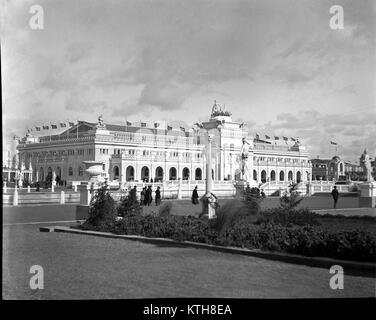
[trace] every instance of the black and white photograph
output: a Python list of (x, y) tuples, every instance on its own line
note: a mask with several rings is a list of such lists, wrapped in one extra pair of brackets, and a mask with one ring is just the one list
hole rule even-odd
[(3, 265), (2, 300), (126, 300), (135, 303), (136, 316), (150, 318), (237, 318), (237, 301), (352, 300), (375, 300), (376, 240), (376, 1), (369, 0), (1, 0), (1, 50), (2, 136)]

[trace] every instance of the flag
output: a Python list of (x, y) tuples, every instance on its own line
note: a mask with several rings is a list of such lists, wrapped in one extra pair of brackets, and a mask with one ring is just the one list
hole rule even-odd
[(141, 127), (146, 127), (146, 123), (142, 122), (141, 123)]
[(255, 137), (257, 138), (255, 139), (260, 139), (259, 136), (260, 135), (256, 133)]
[(63, 128), (67, 127), (66, 126), (66, 123), (60, 123), (60, 127)]
[(332, 141), (330, 141), (330, 144), (335, 145), (337, 145), (337, 143)]
[(184, 132), (185, 132), (185, 128), (184, 127), (180, 127), (180, 129)]
[(290, 137), (291, 141), (294, 141), (295, 143), (296, 139), (291, 137), (291, 139)]
[(48, 130), (49, 128), (49, 126), (43, 126), (43, 130)]
[(168, 125), (167, 128), (167, 130), (172, 130), (172, 127)]
[(279, 137), (277, 136), (274, 137), (275, 140), (279, 140)]
[(36, 131), (40, 131), (41, 129), (41, 127), (35, 127)]
[(69, 126), (71, 127), (75, 125), (74, 124), (73, 122), (69, 122)]
[(270, 136), (266, 135), (265, 136), (266, 139), (271, 139)]
[(53, 129), (57, 129), (57, 125), (55, 124), (51, 124), (51, 128)]
[(131, 122), (127, 121), (126, 120), (126, 125), (129, 126), (133, 125), (132, 124)]
[(288, 137), (283, 137), (284, 142), (285, 141), (288, 141)]
[(154, 127), (157, 128), (161, 125), (158, 123), (154, 123)]

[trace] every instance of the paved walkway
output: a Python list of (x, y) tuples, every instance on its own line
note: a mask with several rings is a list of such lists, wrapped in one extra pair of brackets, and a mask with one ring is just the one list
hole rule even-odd
[[(331, 275), (328, 270), (251, 257), (199, 249), (148, 244), (140, 242), (61, 233), (42, 233), (38, 231), (39, 226), (35, 225), (3, 227), (3, 298), (8, 299), (105, 299), (199, 297), (236, 298), (316, 298), (373, 297), (375, 290), (373, 278), (350, 276), (345, 273), (344, 290), (332, 290), (329, 286)], [(29, 272), (31, 265), (41, 265), (44, 270), (44, 290), (30, 290), (29, 283), (31, 276)]]

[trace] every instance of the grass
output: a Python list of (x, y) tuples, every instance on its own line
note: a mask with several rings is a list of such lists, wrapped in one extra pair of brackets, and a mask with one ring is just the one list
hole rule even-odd
[[(199, 249), (170, 246), (160, 246), (132, 241), (59, 233), (40, 233), (37, 226), (14, 226), (4, 227), (3, 240), (3, 299), (112, 299), (194, 297), (239, 298), (323, 298), (370, 297), (374, 296), (374, 284), (370, 278), (346, 275), (345, 290), (331, 290), (329, 286), (329, 270), (256, 258)], [(41, 265), (44, 269), (45, 279), (45, 290), (32, 291), (28, 286), (30, 278), (29, 268), (35, 264)]]

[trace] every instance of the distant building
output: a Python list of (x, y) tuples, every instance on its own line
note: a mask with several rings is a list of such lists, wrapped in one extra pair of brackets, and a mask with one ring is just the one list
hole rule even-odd
[(345, 165), (345, 161), (341, 160), (339, 156), (335, 156), (331, 159), (311, 159), (312, 167), (312, 180), (327, 180), (346, 181)]
[[(312, 167), (312, 180), (329, 180), (344, 181), (348, 180), (355, 181), (361, 181), (365, 180), (365, 176), (363, 167), (360, 164), (342, 160), (339, 156), (335, 156), (331, 159), (311, 159)], [(373, 176), (376, 177), (375, 159), (371, 163), (373, 170)]]
[[(20, 140), (18, 148), (20, 162), (32, 172), (31, 181), (49, 181), (53, 175), (57, 180), (77, 183), (88, 180), (84, 161), (93, 160), (103, 162), (103, 174), (111, 181), (118, 181), (122, 183), (129, 181), (138, 181), (195, 180), (205, 180), (206, 171), (205, 131), (171, 127), (161, 128), (156, 124), (148, 125), (145, 121), (138, 126), (128, 122), (124, 125), (106, 124), (101, 117), (97, 123), (81, 121), (57, 134), (40, 136), (31, 134)], [(249, 136), (242, 123), (234, 122), (229, 112), (222, 110), (216, 103), (209, 118), (221, 121), (222, 125), (212, 142), (212, 175), (215, 180), (238, 180), (241, 175), (239, 168), (242, 138), (246, 137), (250, 144), (248, 166), (251, 178), (258, 183), (264, 183), (268, 181), (286, 183), (290, 181), (304, 182), (308, 180), (312, 172), (312, 168), (307, 150), (299, 141), (269, 141)]]

